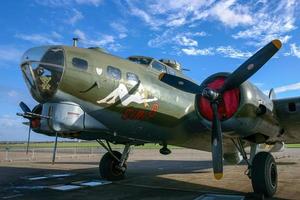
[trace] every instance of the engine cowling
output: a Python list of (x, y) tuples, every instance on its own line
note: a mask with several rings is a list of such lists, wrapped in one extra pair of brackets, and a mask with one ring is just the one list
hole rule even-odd
[[(224, 92), (223, 96), (218, 108), (219, 120), (220, 118), (224, 134), (231, 136), (240, 136), (253, 142), (263, 143), (266, 142), (271, 142), (283, 133), (283, 132), (274, 114), (273, 103), (270, 99), (255, 86), (246, 80), (239, 88), (237, 88), (230, 90)], [(213, 118), (213, 112), (209, 101), (201, 95), (196, 95), (195, 106), (197, 113), (202, 123), (211, 128), (211, 122)], [(222, 87), (226, 78), (229, 74), (227, 73), (218, 73), (209, 77), (203, 81), (202, 86), (217, 90)]]

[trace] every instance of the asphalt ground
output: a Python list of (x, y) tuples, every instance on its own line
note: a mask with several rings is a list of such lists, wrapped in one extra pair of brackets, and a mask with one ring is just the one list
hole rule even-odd
[[(152, 149), (134, 149), (127, 163), (128, 167), (125, 180), (114, 182), (109, 184), (94, 186), (82, 186), (82, 183), (93, 181), (99, 182), (100, 179), (98, 169), (99, 161), (102, 155), (79, 154), (75, 156), (58, 157), (55, 164), (53, 166), (50, 160), (51, 154), (33, 160), (5, 161), (0, 161), (0, 199), (70, 199), (74, 200), (79, 199), (141, 199), (145, 200), (152, 199), (183, 199), (192, 200), (204, 194), (229, 194), (245, 196), (245, 199), (255, 199), (259, 198), (252, 193), (251, 181), (244, 175), (247, 165), (237, 165), (239, 166), (226, 165), (224, 169), (224, 177), (221, 181), (214, 180), (211, 167), (211, 157), (210, 153), (186, 149), (174, 149), (171, 155), (165, 156), (159, 154), (158, 150)], [(300, 149), (286, 149), (285, 151), (273, 154), (276, 159), (278, 169), (279, 179), (278, 191), (273, 199), (300, 199)], [(64, 185), (81, 186), (72, 190), (64, 191), (53, 190), (53, 187)], [(26, 158), (25, 152), (18, 152), (13, 156)], [(0, 155), (2, 158), (6, 155), (2, 153)]]

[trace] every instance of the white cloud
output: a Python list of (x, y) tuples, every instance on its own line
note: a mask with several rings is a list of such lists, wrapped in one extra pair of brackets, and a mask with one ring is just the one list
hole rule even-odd
[(72, 9), (72, 13), (70, 17), (64, 21), (68, 24), (69, 24), (73, 25), (79, 21), (80, 20), (84, 18), (83, 14), (79, 11), (76, 9)]
[(193, 38), (199, 37), (203, 37), (207, 36), (207, 33), (203, 31), (192, 33), (194, 32), (186, 32), (176, 33), (176, 31), (172, 29), (168, 29), (159, 35), (156, 35), (152, 40), (151, 38), (148, 42), (148, 46), (153, 47), (161, 47), (165, 45), (172, 46), (172, 47), (177, 46), (198, 46), (198, 41)]
[(112, 22), (110, 25), (112, 29), (114, 29), (118, 34), (119, 39), (122, 39), (127, 37), (127, 35), (128, 29), (121, 23), (116, 22)]
[(18, 49), (14, 47), (8, 46), (0, 46), (0, 62), (6, 61), (7, 63), (7, 61), (12, 62), (17, 62), (15, 61), (19, 62), (20, 59), (22, 54), (22, 53), (23, 52)]
[[(262, 46), (276, 38), (280, 39), (283, 43), (287, 43), (291, 38), (291, 31), (297, 28), (295, 24), (296, 20), (296, 9), (299, 3), (295, 0), (263, 1), (258, 1), (252, 0), (245, 2), (234, 0), (225, 0), (221, 1), (209, 0), (189, 0), (191, 1), (183, 0), (174, 1), (172, 0), (163, 0), (144, 1), (142, 2), (134, 0), (127, 0), (128, 10), (129, 14), (139, 17), (148, 26), (152, 29), (160, 31), (166, 28), (179, 28), (187, 25), (189, 27), (199, 27), (200, 22), (212, 21), (212, 20), (221, 22), (226, 27), (231, 28), (232, 32), (232, 37), (236, 39), (243, 39), (247, 45), (258, 46)], [(162, 46), (160, 45), (153, 45), (154, 40), (152, 40), (149, 46)]]
[(140, 18), (149, 25), (150, 25), (152, 29), (158, 29), (158, 27), (162, 25), (164, 22), (161, 20), (153, 18), (152, 16), (143, 10), (138, 8), (139, 7), (136, 7), (131, 4), (128, 5), (132, 5), (130, 7), (130, 14), (136, 16)]
[(297, 47), (295, 43), (291, 43), (293, 44), (290, 44), (290, 52), (283, 54), (286, 56), (295, 56), (299, 58), (300, 58), (300, 48), (298, 45)]
[(102, 2), (102, 0), (35, 0), (36, 3), (40, 5), (54, 7), (62, 7), (71, 6), (75, 4), (84, 5), (92, 5), (98, 7)]
[(93, 5), (97, 7), (102, 3), (102, 0), (75, 0), (76, 3), (81, 4)]
[(16, 34), (15, 37), (23, 40), (31, 42), (37, 44), (51, 44), (55, 45), (61, 43), (57, 40), (60, 39), (59, 34), (55, 32), (50, 33), (52, 34)]
[(166, 24), (166, 26), (171, 27), (175, 27), (179, 26), (184, 25), (186, 21), (185, 18), (181, 17), (183, 18), (179, 18), (171, 20)]
[(127, 33), (128, 31), (128, 30), (123, 24), (116, 22), (112, 22), (110, 25), (113, 29), (120, 33)]
[(8, 92), (8, 96), (11, 97), (15, 97), (19, 96), (19, 93), (18, 92), (14, 90), (11, 90)]
[(252, 54), (252, 53), (247, 51), (245, 52), (242, 51), (238, 49), (236, 49), (230, 46), (220, 46), (216, 48), (211, 47), (207, 48), (199, 49), (192, 46), (190, 47), (181, 49), (181, 51), (187, 55), (194, 55), (192, 56), (199, 55), (205, 56), (210, 55), (219, 55), (223, 57), (226, 57), (238, 59), (242, 59), (250, 57)]
[(129, 7), (129, 14), (136, 16), (143, 20), (148, 25), (153, 29), (157, 30), (161, 27), (179, 27), (191, 22), (190, 17), (194, 15), (194, 12), (199, 11), (209, 6), (215, 0), (192, 0), (188, 1), (184, 0), (179, 0), (175, 1), (171, 0), (165, 0), (163, 1), (157, 0), (146, 2), (140, 6), (140, 3), (134, 0), (127, 0)]
[(220, 54), (225, 57), (236, 58), (242, 59), (247, 58), (249, 58), (252, 54), (252, 53), (247, 51), (245, 52), (242, 51), (234, 48), (230, 46), (221, 46), (217, 48), (216, 47), (216, 52)]
[(121, 33), (118, 35), (119, 39), (122, 39), (127, 37), (127, 34), (125, 33)]
[(99, 34), (95, 35), (98, 37), (94, 38), (91, 38), (88, 36), (82, 31), (78, 29), (77, 28), (74, 32), (74, 35), (80, 38), (79, 44), (83, 44), (83, 46), (88, 47), (94, 47), (96, 46), (105, 48), (109, 50), (116, 51), (120, 50), (123, 47), (116, 41), (116, 37), (112, 35), (103, 34)]
[(290, 91), (299, 90), (300, 90), (300, 82), (297, 83), (288, 85), (287, 85), (275, 88), (274, 87), (275, 93), (281, 93)]
[(203, 31), (199, 31), (201, 32), (190, 33), (192, 32), (187, 33), (187, 35), (197, 36), (202, 37), (207, 36), (207, 33)]
[(84, 32), (78, 29), (77, 28), (74, 32), (74, 33), (78, 38), (82, 40), (86, 40), (86, 37)]
[(228, 0), (224, 1), (221, 1), (215, 4), (209, 11), (209, 15), (213, 17), (215, 17), (219, 20), (225, 25), (231, 27), (235, 27), (239, 25), (249, 25), (253, 23), (253, 19), (246, 6), (242, 6), (242, 5), (236, 3), (236, 0)]
[(0, 116), (0, 127), (8, 128), (9, 127), (13, 127), (20, 126), (20, 122), (17, 118), (16, 116), (5, 115), (1, 115), (3, 116)]
[(184, 46), (198, 46), (198, 42), (195, 40), (188, 38), (185, 36), (176, 36), (175, 38), (179, 45)]
[(266, 44), (272, 40), (278, 38), (284, 43), (288, 42), (291, 37), (289, 33), (296, 28), (295, 23), (296, 19), (295, 14), (295, 9), (297, 4), (296, 0), (282, 0), (278, 2), (271, 2), (269, 1), (265, 2), (261, 2), (255, 6), (254, 4), (252, 13), (255, 15), (253, 25), (232, 35), (234, 39), (244, 39), (251, 40), (247, 43), (256, 46), (261, 46)]
[(169, 27), (178, 27), (193, 23), (200, 20), (206, 20), (209, 18), (213, 18), (217, 20), (222, 22), (225, 26), (234, 27), (241, 25), (248, 25), (253, 23), (252, 16), (247, 7), (240, 4), (235, 0), (229, 0), (217, 2), (214, 0), (179, 0), (175, 1), (171, 0), (156, 0), (147, 2), (143, 5), (141, 5), (134, 0), (127, 0), (128, 4), (130, 8), (130, 14), (134, 15), (140, 18), (153, 28), (157, 29), (162, 26)]
[(183, 48), (182, 51), (183, 52), (187, 55), (194, 55), (192, 56), (200, 55), (204, 56), (209, 55), (214, 55), (213, 48), (198, 49), (194, 47), (191, 47), (187, 48)]

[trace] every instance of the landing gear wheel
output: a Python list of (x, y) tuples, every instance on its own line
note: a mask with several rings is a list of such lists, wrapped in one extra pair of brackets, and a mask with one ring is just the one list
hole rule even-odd
[(277, 167), (274, 159), (272, 155), (268, 152), (258, 152), (260, 153), (256, 154), (253, 160), (251, 170), (251, 177), (252, 185), (254, 192), (258, 194), (262, 194), (268, 197), (272, 197), (275, 193), (277, 189), (277, 178), (278, 180), (277, 171)]
[[(120, 169), (119, 164), (121, 163), (115, 159), (108, 151), (102, 158), (99, 164), (99, 171), (102, 178), (113, 181), (120, 180), (124, 179), (125, 175), (126, 168), (127, 168), (126, 164), (123, 165), (123, 169)], [(119, 159), (121, 159), (122, 155), (120, 152), (116, 151), (112, 151), (113, 154)]]

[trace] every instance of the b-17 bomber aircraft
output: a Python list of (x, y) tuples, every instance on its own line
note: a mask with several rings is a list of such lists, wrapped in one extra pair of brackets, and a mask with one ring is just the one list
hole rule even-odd
[[(300, 143), (300, 98), (276, 99), (273, 89), (268, 96), (247, 80), (259, 70), (281, 47), (281, 43), (278, 39), (272, 41), (261, 49), (231, 73), (216, 73), (205, 79), (200, 86), (183, 74), (180, 64), (174, 60), (164, 59), (156, 59), (144, 56), (131, 56), (125, 59), (110, 54), (99, 48), (78, 48), (75, 41), (73, 46), (65, 46), (61, 45), (36, 47), (25, 52), (20, 65), (26, 83), (33, 98), (40, 103), (31, 110), (24, 102), (20, 103), (23, 113), (17, 113), (30, 121), (29, 126), (34, 132), (52, 136), (59, 137), (98, 141), (107, 151), (100, 161), (99, 170), (102, 177), (109, 180), (120, 180), (125, 177), (126, 165), (131, 146), (149, 143), (156, 143), (161, 145), (160, 153), (165, 154), (171, 153), (167, 145), (172, 145), (211, 152), (213, 172), (216, 179), (221, 179), (223, 175), (223, 162), (236, 164), (244, 160), (248, 164), (247, 175), (251, 180), (254, 193), (272, 197), (277, 189), (277, 168), (273, 156), (267, 151), (257, 152), (258, 144), (264, 144), (273, 145), (276, 151), (284, 147), (284, 143)], [(112, 150), (110, 143), (125, 145), (122, 153)], [(245, 147), (250, 147), (250, 157), (245, 151)]]

